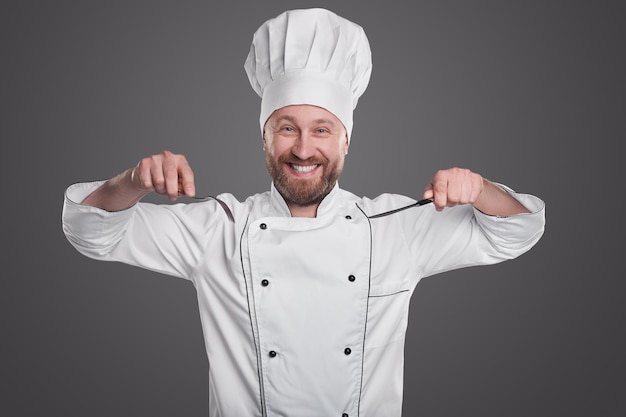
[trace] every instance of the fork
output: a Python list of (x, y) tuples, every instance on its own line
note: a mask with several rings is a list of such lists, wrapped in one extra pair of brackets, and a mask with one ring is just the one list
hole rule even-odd
[(370, 216), (369, 217), (370, 219), (388, 216), (388, 215), (396, 213), (413, 207), (418, 207), (426, 204), (433, 203), (433, 199), (431, 198), (429, 199), (423, 199), (416, 202), (400, 208)]
[(179, 198), (184, 197), (198, 201), (207, 201), (212, 199), (218, 202), (223, 209), (230, 222), (234, 223), (234, 217), (230, 209), (226, 203), (218, 198), (214, 196), (209, 195), (205, 196), (189, 196), (182, 194), (181, 194)]

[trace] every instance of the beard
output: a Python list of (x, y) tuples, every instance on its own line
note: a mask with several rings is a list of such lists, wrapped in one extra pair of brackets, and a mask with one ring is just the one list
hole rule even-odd
[[(300, 160), (294, 160), (293, 156), (288, 154), (282, 155), (276, 160), (266, 154), (266, 163), (268, 170), (276, 188), (288, 204), (294, 204), (300, 206), (308, 206), (320, 203), (323, 199), (334, 187), (342, 171), (343, 167), (342, 161), (330, 161), (326, 159), (311, 158), (304, 161)], [(322, 170), (322, 175), (318, 178), (311, 178), (301, 179), (293, 176), (286, 172), (285, 166), (291, 162), (301, 164), (317, 164)]]

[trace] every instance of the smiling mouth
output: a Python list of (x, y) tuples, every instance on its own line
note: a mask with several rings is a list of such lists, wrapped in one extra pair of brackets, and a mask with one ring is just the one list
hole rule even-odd
[(318, 164), (312, 165), (298, 165), (291, 163), (289, 165), (292, 170), (298, 173), (303, 173), (303, 174), (311, 172), (316, 169), (319, 165)]

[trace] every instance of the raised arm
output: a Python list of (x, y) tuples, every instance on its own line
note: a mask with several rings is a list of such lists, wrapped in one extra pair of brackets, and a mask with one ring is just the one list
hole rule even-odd
[(437, 172), (424, 191), (423, 197), (432, 199), (438, 211), (447, 207), (451, 207), (460, 204), (471, 204), (477, 209), (486, 214), (496, 216), (510, 216), (530, 212), (520, 202), (499, 186), (485, 179), (480, 175), (467, 169), (453, 168), (445, 170), (441, 170)]
[(126, 209), (134, 205), (146, 195), (152, 191), (165, 196), (171, 200), (174, 200), (181, 195), (194, 196), (195, 192), (194, 174), (185, 157), (166, 150), (158, 154), (143, 158), (136, 166), (125, 171), (107, 181), (83, 200), (82, 204), (94, 206), (109, 211), (118, 211)]

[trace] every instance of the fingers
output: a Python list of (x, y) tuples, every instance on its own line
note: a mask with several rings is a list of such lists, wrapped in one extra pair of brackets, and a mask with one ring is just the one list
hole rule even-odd
[(183, 194), (191, 197), (195, 196), (195, 185), (194, 174), (191, 168), (183, 156), (183, 159), (178, 167), (178, 191)]
[(474, 173), (467, 169), (455, 168), (445, 170), (441, 170), (437, 172), (425, 190), (423, 196), (426, 198), (432, 199), (437, 210), (441, 210), (446, 207), (451, 207), (460, 204), (473, 204), (476, 200), (482, 191), (483, 185), (483, 178), (478, 174)]
[(131, 181), (137, 186), (148, 191), (152, 191), (165, 196), (174, 201), (179, 195), (184, 194), (190, 196), (195, 195), (195, 185), (193, 172), (186, 159), (183, 155), (173, 153), (169, 151), (164, 151), (159, 154), (143, 158), (133, 170), (131, 174)]

